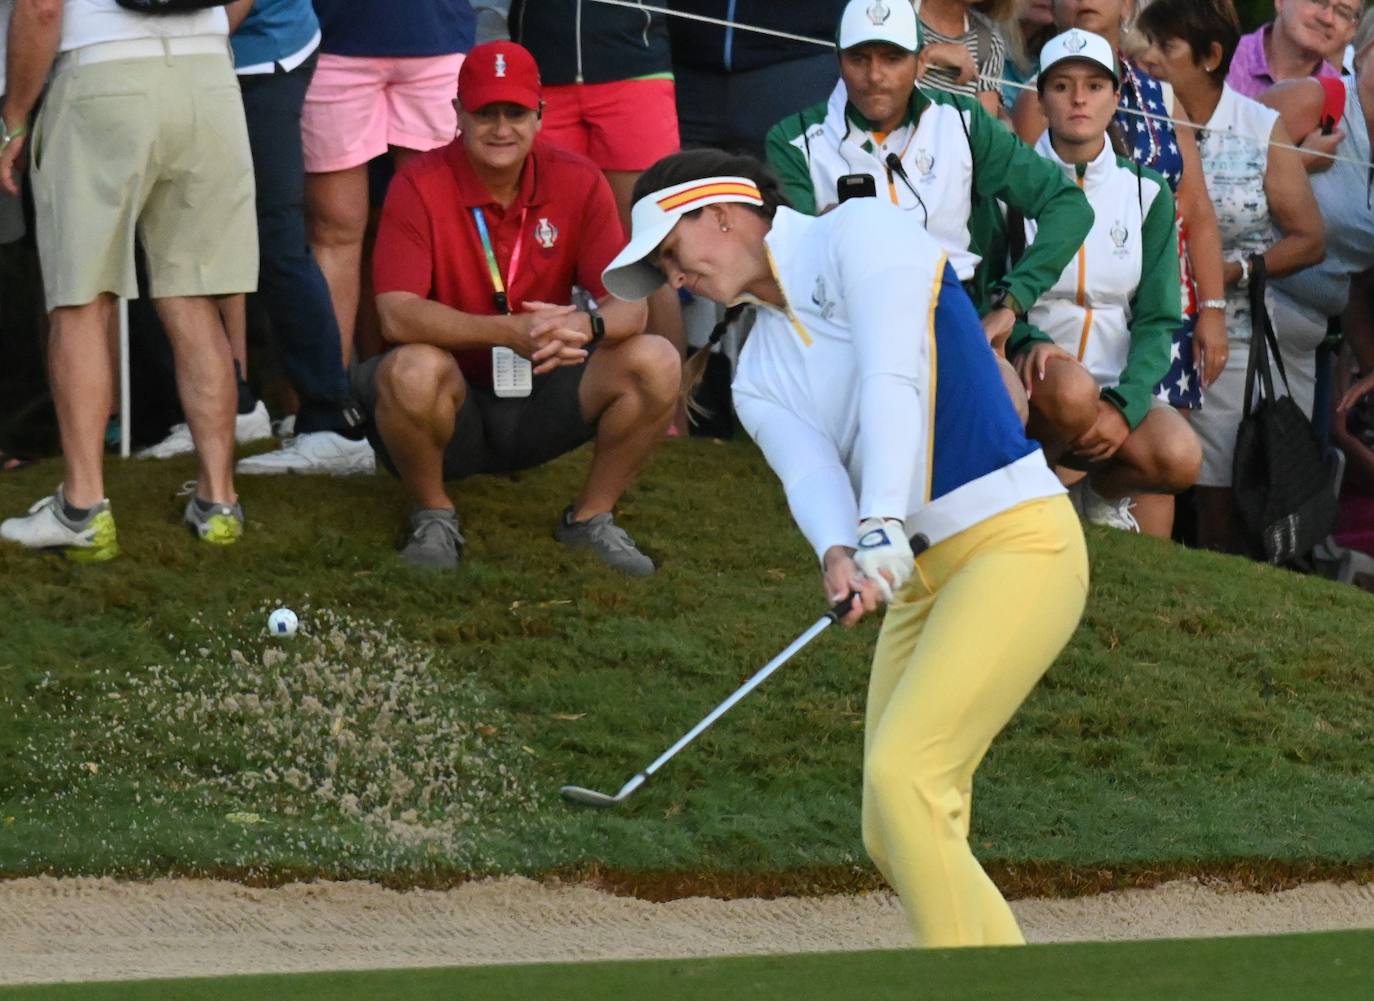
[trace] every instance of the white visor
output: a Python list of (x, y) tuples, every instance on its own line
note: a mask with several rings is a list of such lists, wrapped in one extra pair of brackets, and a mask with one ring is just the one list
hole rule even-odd
[(764, 206), (764, 201), (756, 182), (743, 177), (718, 176), (693, 180), (658, 190), (638, 200), (632, 209), (630, 242), (603, 271), (603, 281), (609, 292), (624, 300), (644, 299), (667, 281), (663, 273), (646, 259), (668, 235), (682, 216), (711, 204), (731, 202)]

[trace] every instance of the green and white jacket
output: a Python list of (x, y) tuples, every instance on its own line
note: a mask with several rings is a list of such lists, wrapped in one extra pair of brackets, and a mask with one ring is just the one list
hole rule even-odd
[[(914, 90), (904, 122), (879, 143), (870, 123), (849, 103), (842, 80), (828, 100), (785, 118), (770, 129), (766, 141), (767, 158), (796, 210), (816, 215), (836, 205), (838, 178), (859, 172), (874, 177), (879, 194), (905, 210), (943, 246), (960, 281), (969, 282), (986, 251), (970, 234), (970, 223), (978, 211), (996, 213), (995, 198), (1040, 223), (1040, 235), (1011, 270), (997, 280), (1026, 309), (1054, 282), (1081, 244), (1093, 221), (1085, 198), (1062, 174), (993, 119), (973, 98)], [(898, 154), (911, 187), (885, 165), (889, 152)]]
[[(1046, 131), (1035, 150), (1085, 193), (1096, 217), (1090, 232), (1054, 285), (1031, 307), (1026, 320), (1083, 363), (1095, 378), (1104, 398), (1119, 408), (1133, 430), (1149, 412), (1154, 387), (1169, 369), (1172, 334), (1182, 323), (1174, 199), (1162, 176), (1115, 154), (1108, 142), (1091, 163), (1078, 165), (1065, 163), (1057, 154)], [(1037, 223), (1025, 220), (1027, 246), (1037, 239)]]

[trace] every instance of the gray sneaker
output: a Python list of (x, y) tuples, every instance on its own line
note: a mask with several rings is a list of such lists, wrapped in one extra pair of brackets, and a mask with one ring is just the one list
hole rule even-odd
[(586, 548), (591, 550), (605, 563), (615, 569), (634, 576), (652, 576), (656, 568), (652, 560), (639, 550), (627, 532), (614, 524), (612, 513), (602, 513), (584, 521), (571, 521), (571, 505), (562, 514), (554, 534), (557, 540), (573, 548)]
[(237, 502), (231, 505), (217, 503), (206, 509), (201, 508), (193, 491), (184, 511), (183, 521), (200, 540), (213, 545), (226, 546), (234, 544), (240, 540), (243, 534), (245, 521), (242, 506)]
[(410, 518), (410, 531), (400, 550), (401, 559), (413, 566), (443, 569), (454, 569), (458, 566), (462, 547), (466, 542), (459, 530), (459, 520), (455, 510), (446, 508), (436, 509), (415, 509)]

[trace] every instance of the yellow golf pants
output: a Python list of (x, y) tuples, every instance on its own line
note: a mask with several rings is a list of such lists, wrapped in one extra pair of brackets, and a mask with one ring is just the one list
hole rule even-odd
[(1009, 907), (968, 847), (972, 778), (987, 749), (1071, 637), (1085, 606), (1089, 568), (1081, 528), (1070, 501), (1062, 495), (1023, 503), (937, 544), (919, 557), (917, 573), (888, 607), (873, 660), (866, 715), (862, 827), (866, 849), (901, 901), (919, 947), (1022, 944), (1024, 940)]

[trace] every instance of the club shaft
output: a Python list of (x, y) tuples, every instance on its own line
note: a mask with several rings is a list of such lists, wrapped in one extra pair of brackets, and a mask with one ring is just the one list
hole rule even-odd
[(655, 772), (740, 701), (835, 621), (833, 613), (827, 613), (774, 658), (761, 668), (732, 694), (648, 766), (644, 770), (642, 774), (646, 778)]

